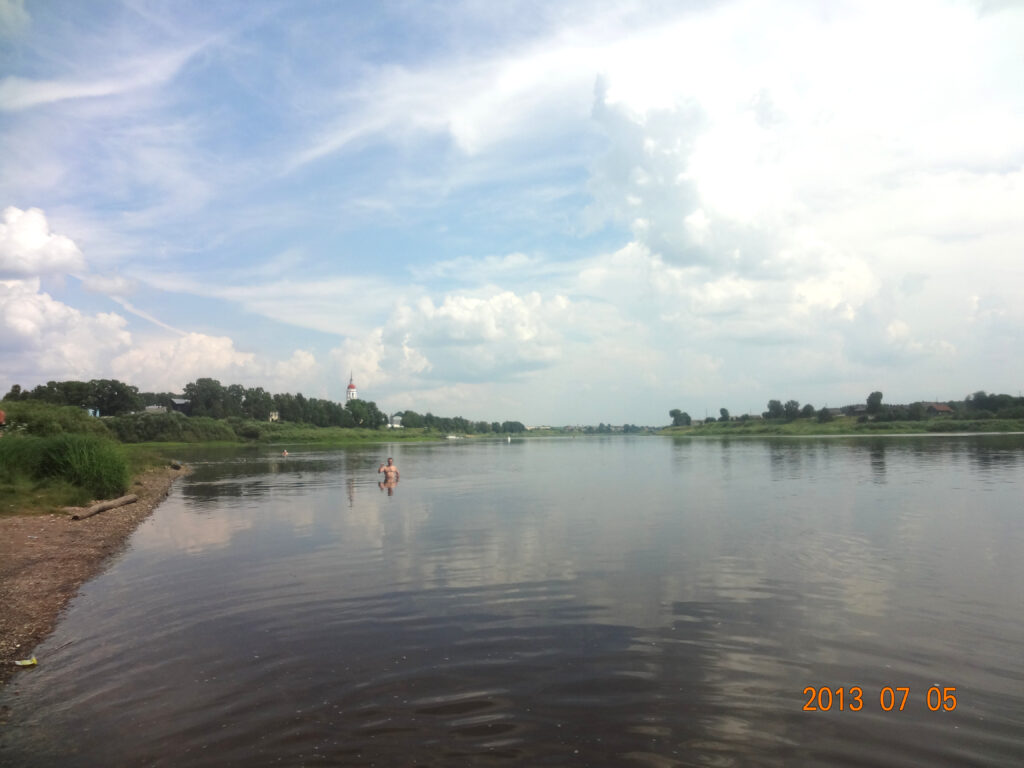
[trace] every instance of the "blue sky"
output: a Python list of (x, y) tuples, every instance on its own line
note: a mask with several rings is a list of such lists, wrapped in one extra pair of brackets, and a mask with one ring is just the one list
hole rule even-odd
[(770, 398), (840, 406), (880, 389), (888, 402), (961, 397), (977, 389), (1018, 393), (1024, 380), (1024, 7), (1016, 3), (978, 2), (512, 2), (0, 2), (0, 390), (66, 379), (117, 378), (146, 390), (175, 391), (199, 377), (341, 400), (351, 370), (362, 395), (390, 412), (402, 409), (526, 423), (667, 423), (669, 410), (760, 412)]

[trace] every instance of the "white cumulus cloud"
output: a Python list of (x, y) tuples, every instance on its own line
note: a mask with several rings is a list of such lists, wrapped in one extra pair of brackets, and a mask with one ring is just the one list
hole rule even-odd
[(243, 383), (251, 380), (258, 371), (256, 355), (236, 350), (232, 338), (189, 333), (174, 339), (161, 338), (147, 341), (114, 358), (110, 364), (116, 378), (134, 385), (145, 391), (181, 391), (185, 384), (202, 377), (216, 378), (225, 383)]
[(401, 355), (404, 367), (425, 372), (428, 367), (432, 375), (447, 381), (476, 381), (515, 377), (526, 371), (549, 366), (559, 358), (561, 347), (560, 320), (565, 317), (569, 302), (561, 295), (545, 300), (538, 291), (520, 295), (510, 291), (496, 291), (481, 295), (449, 294), (437, 305), (429, 298), (401, 306), (393, 315), (383, 339), (388, 354)]
[(38, 208), (23, 210), (10, 206), (4, 209), (0, 221), (0, 277), (29, 277), (68, 273), (84, 270), (85, 262), (82, 253), (71, 239), (51, 232), (44, 213)]
[[(91, 316), (56, 300), (41, 290), (38, 278), (33, 279), (0, 281), (0, 350), (6, 379), (14, 383), (20, 378), (27, 387), (51, 379), (86, 379), (106, 376), (106, 363), (110, 356), (128, 347), (132, 340), (123, 317), (114, 313), (99, 313)], [(31, 377), (32, 384), (24, 377)]]

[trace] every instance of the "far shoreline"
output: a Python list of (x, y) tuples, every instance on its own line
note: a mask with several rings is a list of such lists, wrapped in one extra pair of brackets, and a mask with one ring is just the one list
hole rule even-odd
[(857, 422), (853, 417), (841, 417), (825, 423), (807, 419), (767, 422), (760, 420), (717, 422), (692, 426), (673, 426), (658, 430), (658, 435), (674, 437), (829, 437), (894, 436), (982, 435), (1019, 434), (1024, 432), (1024, 419), (969, 419), (960, 420), (945, 418), (922, 421), (875, 421)]
[(911, 437), (961, 437), (984, 436), (1024, 435), (1024, 430), (1017, 431), (963, 431), (941, 432), (868, 432), (813, 433), (809, 432), (805, 433), (763, 432), (759, 433), (749, 432), (735, 432), (731, 433), (719, 432), (698, 434), (688, 433), (658, 433), (658, 436), (698, 438), (728, 438), (733, 437), (756, 438), (863, 438), (886, 437), (892, 438)]

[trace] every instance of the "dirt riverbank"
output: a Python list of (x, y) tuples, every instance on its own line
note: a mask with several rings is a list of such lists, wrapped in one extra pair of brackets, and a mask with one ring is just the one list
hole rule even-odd
[(32, 657), (34, 648), (53, 631), (62, 610), (81, 585), (100, 572), (114, 555), (122, 551), (129, 536), (167, 495), (174, 480), (188, 472), (187, 468), (177, 470), (166, 467), (150, 470), (137, 477), (128, 491), (139, 496), (138, 502), (103, 512), (83, 520), (73, 521), (69, 514), (28, 515), (0, 518), (0, 687), (20, 670), (12, 661)]

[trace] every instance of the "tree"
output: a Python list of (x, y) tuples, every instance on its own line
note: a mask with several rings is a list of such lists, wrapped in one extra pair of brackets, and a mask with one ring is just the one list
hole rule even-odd
[(171, 393), (164, 393), (142, 392), (139, 396), (142, 406), (153, 406), (155, 405), (164, 407), (171, 410), (173, 406), (173, 398), (179, 397)]
[(798, 401), (794, 400), (790, 400), (785, 403), (784, 412), (786, 419), (792, 421), (799, 417), (800, 411), (800, 407)]
[(57, 382), (51, 381), (44, 385), (38, 385), (31, 391), (30, 396), (31, 399), (58, 405), (59, 404), (64, 404), (61, 394), (57, 387)]
[(730, 419), (730, 415), (728, 409), (724, 408), (720, 408), (720, 421), (724, 422), (728, 422)]
[(22, 390), (19, 384), (13, 384), (9, 392), (5, 395), (3, 399), (8, 400), (20, 400), (22, 397)]
[(85, 405), (99, 411), (102, 416), (120, 415), (136, 411), (142, 408), (137, 388), (116, 380), (107, 380), (92, 380), (88, 382), (89, 392)]
[(801, 416), (804, 418), (812, 418), (815, 414), (815, 410), (813, 405), (809, 404), (805, 404), (801, 410)]
[(350, 413), (355, 427), (370, 427), (371, 414), (367, 402), (359, 399), (353, 399), (346, 402), (345, 408)]
[(833, 420), (833, 416), (831, 412), (827, 407), (822, 407), (819, 412), (818, 410), (817, 419), (819, 423), (824, 423), (829, 422)]
[(424, 420), (422, 415), (412, 410), (406, 410), (402, 416), (402, 423), (403, 427), (416, 429), (424, 427)]
[(54, 387), (59, 394), (56, 402), (66, 405), (80, 406), (84, 406), (88, 403), (92, 389), (92, 382), (72, 381), (64, 382), (49, 382), (47, 387)]
[(867, 413), (872, 414), (877, 414), (882, 407), (882, 392), (871, 392), (867, 397)]
[(224, 418), (226, 414), (225, 403), (226, 393), (224, 388), (219, 381), (211, 378), (199, 378), (195, 382), (191, 382), (185, 386), (184, 393), (186, 399), (190, 400), (191, 410), (191, 416), (205, 416), (215, 418)]
[(245, 390), (242, 406), (242, 410), (245, 416), (251, 419), (262, 421), (266, 421), (274, 407), (273, 397), (261, 387), (253, 387)]
[(775, 419), (782, 418), (785, 414), (783, 404), (778, 400), (769, 400), (767, 406), (767, 417)]
[(989, 397), (984, 390), (980, 390), (965, 398), (964, 405), (967, 410), (995, 410), (990, 407), (989, 401)]
[(327, 402), (317, 398), (311, 398), (307, 401), (306, 408), (306, 420), (313, 425), (320, 427), (324, 427), (329, 426), (329, 417), (327, 409)]
[(308, 401), (300, 392), (295, 395), (295, 407), (297, 414), (296, 421), (303, 423), (311, 423), (308, 412)]
[(668, 412), (672, 420), (672, 426), (691, 426), (691, 418), (689, 414), (678, 409), (673, 409)]
[(242, 386), (237, 384), (233, 384), (226, 387), (224, 400), (226, 415), (231, 416), (241, 416), (243, 413), (243, 404), (245, 399), (246, 389)]
[(383, 426), (388, 423), (388, 418), (386, 414), (379, 410), (379, 409), (374, 401), (366, 401), (367, 409), (367, 422), (366, 426), (373, 429), (379, 429)]
[(925, 416), (925, 408), (922, 402), (916, 402), (909, 405), (907, 416), (908, 420), (917, 421), (923, 420)]

